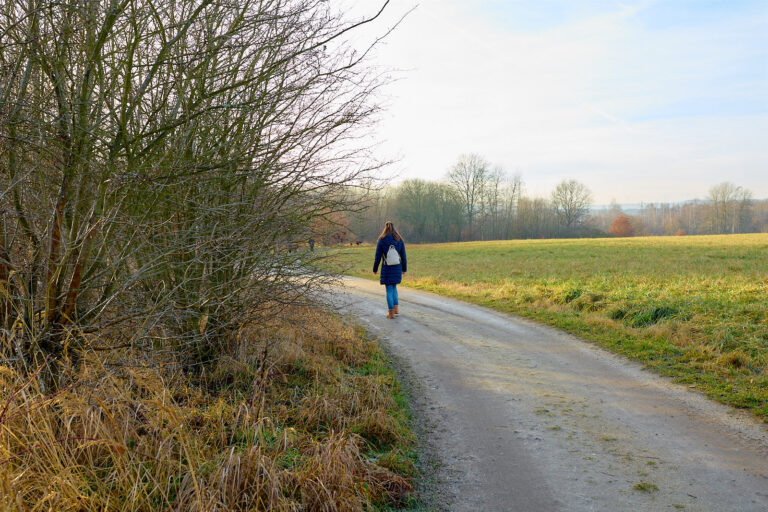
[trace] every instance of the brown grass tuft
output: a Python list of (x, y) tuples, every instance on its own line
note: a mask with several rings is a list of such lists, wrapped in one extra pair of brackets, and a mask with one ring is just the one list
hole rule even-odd
[(724, 354), (717, 359), (718, 364), (724, 366), (729, 367), (734, 369), (738, 369), (745, 368), (749, 364), (750, 360), (749, 356), (740, 351), (735, 351), (728, 353)]

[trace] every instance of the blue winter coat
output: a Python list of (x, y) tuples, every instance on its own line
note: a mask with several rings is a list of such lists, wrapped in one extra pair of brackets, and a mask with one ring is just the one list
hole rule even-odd
[(407, 262), (404, 242), (395, 240), (393, 235), (387, 235), (378, 241), (376, 251), (373, 272), (377, 272), (380, 263), (383, 259), (389, 249), (390, 245), (394, 245), (401, 258), (401, 264), (395, 265), (389, 265), (383, 264), (381, 269), (380, 282), (383, 285), (399, 284), (402, 279), (402, 273), (407, 271)]

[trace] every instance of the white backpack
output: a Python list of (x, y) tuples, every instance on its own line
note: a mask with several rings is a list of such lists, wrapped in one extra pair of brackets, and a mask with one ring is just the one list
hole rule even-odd
[(397, 265), (401, 264), (400, 256), (394, 245), (390, 245), (386, 255), (384, 259), (385, 264), (389, 266)]

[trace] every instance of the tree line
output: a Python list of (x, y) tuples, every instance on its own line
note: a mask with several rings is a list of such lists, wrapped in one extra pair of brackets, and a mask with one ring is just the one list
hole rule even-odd
[(768, 200), (753, 200), (751, 191), (727, 182), (712, 187), (706, 199), (674, 204), (645, 203), (637, 212), (624, 212), (617, 203), (600, 210), (593, 208), (592, 193), (587, 186), (573, 179), (562, 180), (547, 197), (534, 197), (525, 193), (524, 184), (519, 175), (509, 175), (500, 167), (495, 167), (479, 154), (461, 155), (442, 180), (408, 179), (394, 186), (369, 188), (358, 196), (359, 211), (338, 216), (335, 220), (336, 228), (327, 243), (337, 243), (375, 240), (386, 220), (393, 220), (411, 242), (447, 242), (481, 240), (580, 237), (740, 233), (768, 231)]
[(617, 236), (648, 236), (726, 234), (768, 232), (768, 200), (755, 200), (749, 190), (729, 182), (724, 182), (710, 188), (706, 197), (702, 200), (698, 199), (677, 203), (652, 203), (644, 204), (633, 214), (622, 211), (621, 207), (614, 204), (603, 210), (593, 214), (588, 221), (596, 228)]

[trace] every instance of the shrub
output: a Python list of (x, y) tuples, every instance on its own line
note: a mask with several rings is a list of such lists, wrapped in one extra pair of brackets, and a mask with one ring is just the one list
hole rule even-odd
[(634, 235), (635, 231), (631, 221), (630, 217), (624, 214), (620, 214), (611, 224), (608, 233), (618, 237), (630, 237)]

